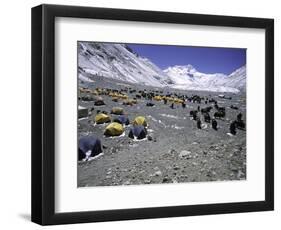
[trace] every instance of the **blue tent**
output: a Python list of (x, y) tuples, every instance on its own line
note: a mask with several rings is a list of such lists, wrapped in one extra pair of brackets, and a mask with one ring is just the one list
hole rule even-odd
[[(84, 136), (86, 137), (81, 137), (79, 140), (78, 149), (78, 159), (79, 161), (82, 160), (87, 157), (93, 157), (101, 153), (102, 152), (101, 141), (97, 138), (93, 136)], [(86, 156), (86, 153), (89, 151), (91, 151), (91, 154), (88, 156)]]
[(140, 125), (136, 126), (135, 126), (131, 128), (128, 136), (133, 139), (135, 136), (138, 139), (142, 139), (146, 137), (147, 133), (147, 132), (144, 126)]
[(130, 122), (129, 121), (128, 117), (124, 115), (119, 115), (118, 117), (114, 119), (114, 122), (117, 122), (121, 124), (129, 125)]

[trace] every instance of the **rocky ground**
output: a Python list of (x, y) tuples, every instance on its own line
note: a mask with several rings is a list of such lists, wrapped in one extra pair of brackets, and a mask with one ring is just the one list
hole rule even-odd
[[(246, 180), (246, 131), (237, 130), (237, 135), (233, 136), (228, 135), (230, 122), (234, 120), (240, 111), (243, 115), (243, 120), (246, 120), (246, 105), (245, 94), (225, 94), (233, 97), (231, 100), (218, 98), (219, 93), (193, 91), (181, 92), (190, 96), (194, 94), (211, 97), (218, 101), (218, 105), (226, 107), (226, 118), (218, 120), (218, 130), (216, 131), (211, 128), (209, 123), (202, 122), (202, 130), (197, 129), (196, 124), (189, 116), (189, 111), (197, 109), (198, 103), (187, 103), (186, 109), (177, 104), (173, 110), (162, 102), (153, 101), (155, 107), (146, 107), (146, 99), (139, 99), (138, 104), (131, 106), (122, 105), (122, 101), (114, 103), (109, 96), (102, 96), (106, 104), (105, 106), (93, 106), (93, 102), (84, 102), (79, 100), (78, 104), (88, 108), (95, 108), (91, 116), (78, 120), (78, 136), (93, 135), (101, 139), (103, 146), (103, 154), (95, 159), (85, 162), (78, 162), (78, 187), (93, 186), (170, 183), (195, 182), (229, 180)], [(112, 138), (104, 137), (103, 133), (106, 125), (95, 125), (93, 120), (97, 109), (110, 112), (113, 106), (123, 107), (131, 122), (137, 115), (145, 116), (148, 122), (148, 133), (152, 138), (152, 140), (145, 139), (140, 141), (133, 140), (128, 137), (130, 126), (126, 127), (124, 135)], [(122, 88), (126, 87), (121, 83), (94, 79), (95, 82), (85, 86), (93, 89), (97, 87)], [(239, 110), (230, 109), (230, 105), (238, 106)], [(134, 87), (138, 90), (145, 88), (142, 86)], [(209, 106), (202, 103), (201, 108)], [(214, 109), (210, 113), (211, 117), (215, 111)], [(132, 98), (134, 95), (127, 94)]]

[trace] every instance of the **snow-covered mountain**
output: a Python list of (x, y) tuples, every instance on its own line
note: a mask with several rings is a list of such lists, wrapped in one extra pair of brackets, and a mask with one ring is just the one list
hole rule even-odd
[(137, 54), (127, 46), (123, 44), (95, 43), (80, 42), (78, 49), (78, 56), (79, 68), (83, 69), (87, 73), (89, 73), (132, 83), (154, 86), (159, 87), (163, 87), (167, 85), (168, 80), (168, 76), (159, 68), (148, 59), (140, 56)]
[(173, 88), (182, 89), (202, 90), (222, 92), (232, 92), (236, 93), (240, 91), (244, 91), (246, 86), (246, 66), (243, 66), (235, 71), (229, 75), (218, 73), (210, 74), (202, 73), (198, 71), (191, 65), (184, 66), (177, 66), (169, 67), (163, 71), (169, 76), (174, 85)]
[(240, 91), (245, 92), (246, 90), (246, 66), (243, 66), (241, 67), (230, 74), (224, 84), (224, 86), (231, 87), (233, 87), (240, 90)]
[(201, 90), (221, 92), (230, 92), (237, 93), (240, 91), (244, 91), (246, 86), (246, 67), (244, 66), (238, 69), (229, 75), (225, 75), (220, 73), (210, 74), (202, 73), (198, 71), (191, 65), (169, 67), (163, 71), (148, 59), (137, 54), (131, 48), (124, 44), (99, 43), (87, 42), (80, 42), (78, 45), (78, 62), (80, 71), (79, 75), (79, 79), (83, 80), (87, 79), (86, 73), (127, 82), (130, 83), (158, 87), (167, 87), (185, 90)]

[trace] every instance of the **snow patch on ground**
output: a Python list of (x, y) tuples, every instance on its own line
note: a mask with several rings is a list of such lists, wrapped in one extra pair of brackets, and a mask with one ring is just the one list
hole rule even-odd
[(180, 117), (174, 115), (166, 114), (160, 114), (160, 116), (167, 117), (168, 118), (179, 119)]
[(103, 152), (93, 157), (90, 157), (91, 153), (91, 150), (90, 150), (86, 153), (86, 157), (81, 161), (91, 161), (96, 159), (104, 155), (104, 153)]
[(178, 129), (176, 130), (184, 129), (184, 127), (175, 125), (172, 125), (171, 128)]

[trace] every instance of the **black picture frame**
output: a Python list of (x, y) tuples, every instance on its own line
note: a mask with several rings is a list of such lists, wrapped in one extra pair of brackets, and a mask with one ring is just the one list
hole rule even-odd
[[(32, 210), (32, 221), (42, 225), (64, 224), (92, 222), (124, 220), (150, 218), (156, 218), (216, 214), (274, 210), (274, 205), (274, 19), (239, 17), (193, 14), (131, 10), (119, 9), (84, 7), (55, 5), (42, 5), (32, 8)], [(147, 208), (81, 212), (63, 213), (55, 213), (55, 114), (55, 33), (55, 17), (62, 17), (117, 20), (164, 23), (202, 25), (265, 29), (265, 105), (265, 126), (265, 201), (211, 204)]]

